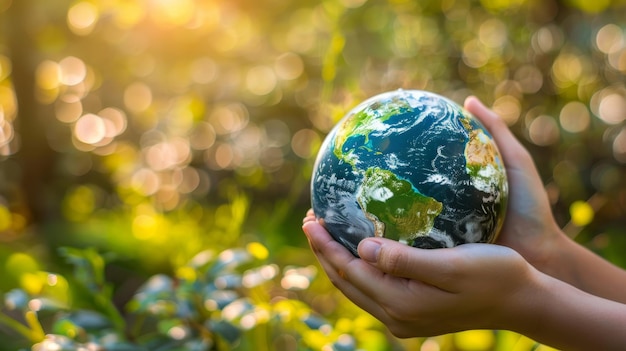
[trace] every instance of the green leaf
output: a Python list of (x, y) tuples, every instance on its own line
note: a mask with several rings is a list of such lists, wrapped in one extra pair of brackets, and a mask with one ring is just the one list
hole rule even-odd
[(94, 248), (81, 249), (66, 247), (59, 248), (60, 255), (64, 257), (70, 263), (74, 265), (74, 278), (85, 288), (91, 293), (95, 304), (94, 308), (105, 314), (112, 322), (116, 330), (122, 332), (125, 328), (125, 321), (113, 303), (112, 298), (112, 287), (104, 280), (104, 272), (106, 260)]
[(219, 254), (216, 261), (213, 265), (208, 272), (209, 276), (218, 276), (222, 274), (233, 272), (237, 268), (249, 262), (253, 261), (253, 257), (247, 250), (240, 248), (233, 248), (225, 250)]
[(70, 263), (74, 266), (74, 277), (87, 288), (93, 292), (101, 293), (105, 283), (104, 274), (105, 262), (102, 256), (97, 253), (95, 249), (91, 248), (85, 249), (80, 249), (67, 247), (59, 248), (59, 254), (65, 258)]
[(222, 320), (216, 321), (209, 321), (208, 324), (209, 329), (213, 331), (217, 335), (221, 338), (228, 342), (229, 344), (233, 344), (237, 342), (240, 338), (242, 334), (241, 330), (232, 324), (226, 321)]
[(224, 290), (230, 290), (240, 288), (242, 287), (242, 282), (243, 278), (241, 274), (231, 273), (233, 274), (226, 274), (216, 277), (214, 281), (215, 286), (219, 289)]
[(52, 329), (52, 333), (60, 335), (65, 336), (72, 339), (76, 339), (78, 335), (79, 336), (84, 336), (86, 332), (84, 329), (74, 323), (70, 320), (66, 318), (62, 318), (54, 322)]
[(29, 298), (28, 294), (22, 289), (13, 289), (4, 294), (4, 302), (6, 307), (10, 310), (14, 310), (16, 309), (21, 310), (25, 310), (28, 304)]
[(69, 313), (65, 318), (70, 321), (75, 325), (88, 330), (94, 331), (112, 328), (113, 326), (112, 322), (105, 316), (100, 313), (94, 311), (86, 310), (80, 310)]
[(38, 297), (30, 300), (29, 307), (33, 308), (37, 311), (59, 311), (66, 310), (70, 307), (66, 303), (62, 301), (58, 301), (57, 299), (45, 297)]
[(184, 343), (183, 348), (184, 346), (184, 351), (204, 351), (211, 350), (212, 342), (212, 341), (204, 339), (192, 339), (194, 340), (189, 340)]
[(153, 275), (146, 283), (140, 287), (127, 307), (134, 312), (147, 312), (153, 314), (165, 314), (170, 315), (177, 309), (175, 300), (174, 281), (173, 279), (163, 274)]
[(240, 297), (238, 293), (232, 290), (213, 290), (208, 293), (205, 297), (204, 306), (210, 310), (222, 310), (226, 306), (236, 300)]

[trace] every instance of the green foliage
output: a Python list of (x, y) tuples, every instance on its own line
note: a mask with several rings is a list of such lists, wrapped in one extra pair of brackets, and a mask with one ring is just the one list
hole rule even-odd
[[(289, 267), (281, 273), (278, 266), (267, 261), (266, 249), (260, 243), (252, 243), (246, 248), (232, 248), (221, 252), (203, 251), (181, 266), (176, 277), (160, 274), (150, 277), (135, 293), (126, 306), (124, 318), (112, 303), (110, 286), (104, 279), (105, 259), (92, 249), (61, 248), (61, 253), (74, 267), (74, 288), (87, 290), (92, 298), (91, 309), (76, 309), (61, 297), (48, 293), (30, 294), (22, 289), (14, 289), (4, 294), (5, 305), (9, 311), (22, 314), (25, 324), (4, 314), (0, 316), (0, 322), (33, 343), (32, 351), (59, 350), (77, 350), (81, 348), (104, 350), (230, 350), (241, 349), (270, 350), (278, 338), (292, 340), (297, 350), (317, 350), (325, 348), (344, 351), (356, 350), (359, 341), (355, 337), (342, 333), (334, 325), (317, 314), (306, 303), (291, 297), (292, 291), (276, 287), (277, 281), (292, 281), (286, 284), (293, 291), (300, 291), (308, 287), (314, 277), (310, 269)], [(48, 326), (45, 331), (39, 319), (46, 319)], [(364, 327), (360, 332), (375, 331)]]

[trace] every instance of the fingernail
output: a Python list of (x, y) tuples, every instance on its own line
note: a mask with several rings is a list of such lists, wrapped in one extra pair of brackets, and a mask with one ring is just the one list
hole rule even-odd
[(381, 245), (377, 242), (373, 240), (362, 240), (358, 247), (358, 252), (360, 257), (364, 260), (373, 263), (377, 261), (378, 252), (379, 252)]

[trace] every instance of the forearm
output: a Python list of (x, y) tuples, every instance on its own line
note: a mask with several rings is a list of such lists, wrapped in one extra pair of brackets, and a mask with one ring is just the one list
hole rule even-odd
[(539, 342), (564, 350), (623, 350), (626, 344), (626, 305), (589, 294), (563, 282), (546, 275), (540, 274), (537, 285), (531, 289), (530, 297), (526, 297), (520, 305), (521, 309), (517, 312), (522, 316), (514, 323), (520, 323), (511, 329), (528, 336)]
[(560, 234), (552, 245), (550, 258), (543, 267), (538, 267), (543, 272), (591, 294), (608, 299), (623, 303), (626, 303), (626, 271), (612, 264), (583, 246), (568, 238), (564, 234)]

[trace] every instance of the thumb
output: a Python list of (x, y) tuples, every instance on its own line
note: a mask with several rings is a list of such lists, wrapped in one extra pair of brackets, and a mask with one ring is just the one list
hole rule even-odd
[(514, 166), (520, 162), (525, 164), (532, 163), (530, 156), (527, 151), (514, 135), (503, 120), (493, 111), (487, 107), (477, 98), (473, 96), (469, 96), (465, 101), (464, 108), (480, 120), (490, 133), (499, 147), (499, 151), (501, 152), (504, 159), (504, 163), (508, 166)]
[(453, 262), (457, 262), (458, 258), (451, 249), (444, 248), (431, 250), (416, 248), (393, 240), (381, 238), (366, 238), (359, 243), (358, 250), (359, 256), (365, 261), (373, 265), (382, 271), (390, 275), (422, 281), (429, 284), (437, 286), (442, 283), (442, 278), (454, 274), (455, 266)]

